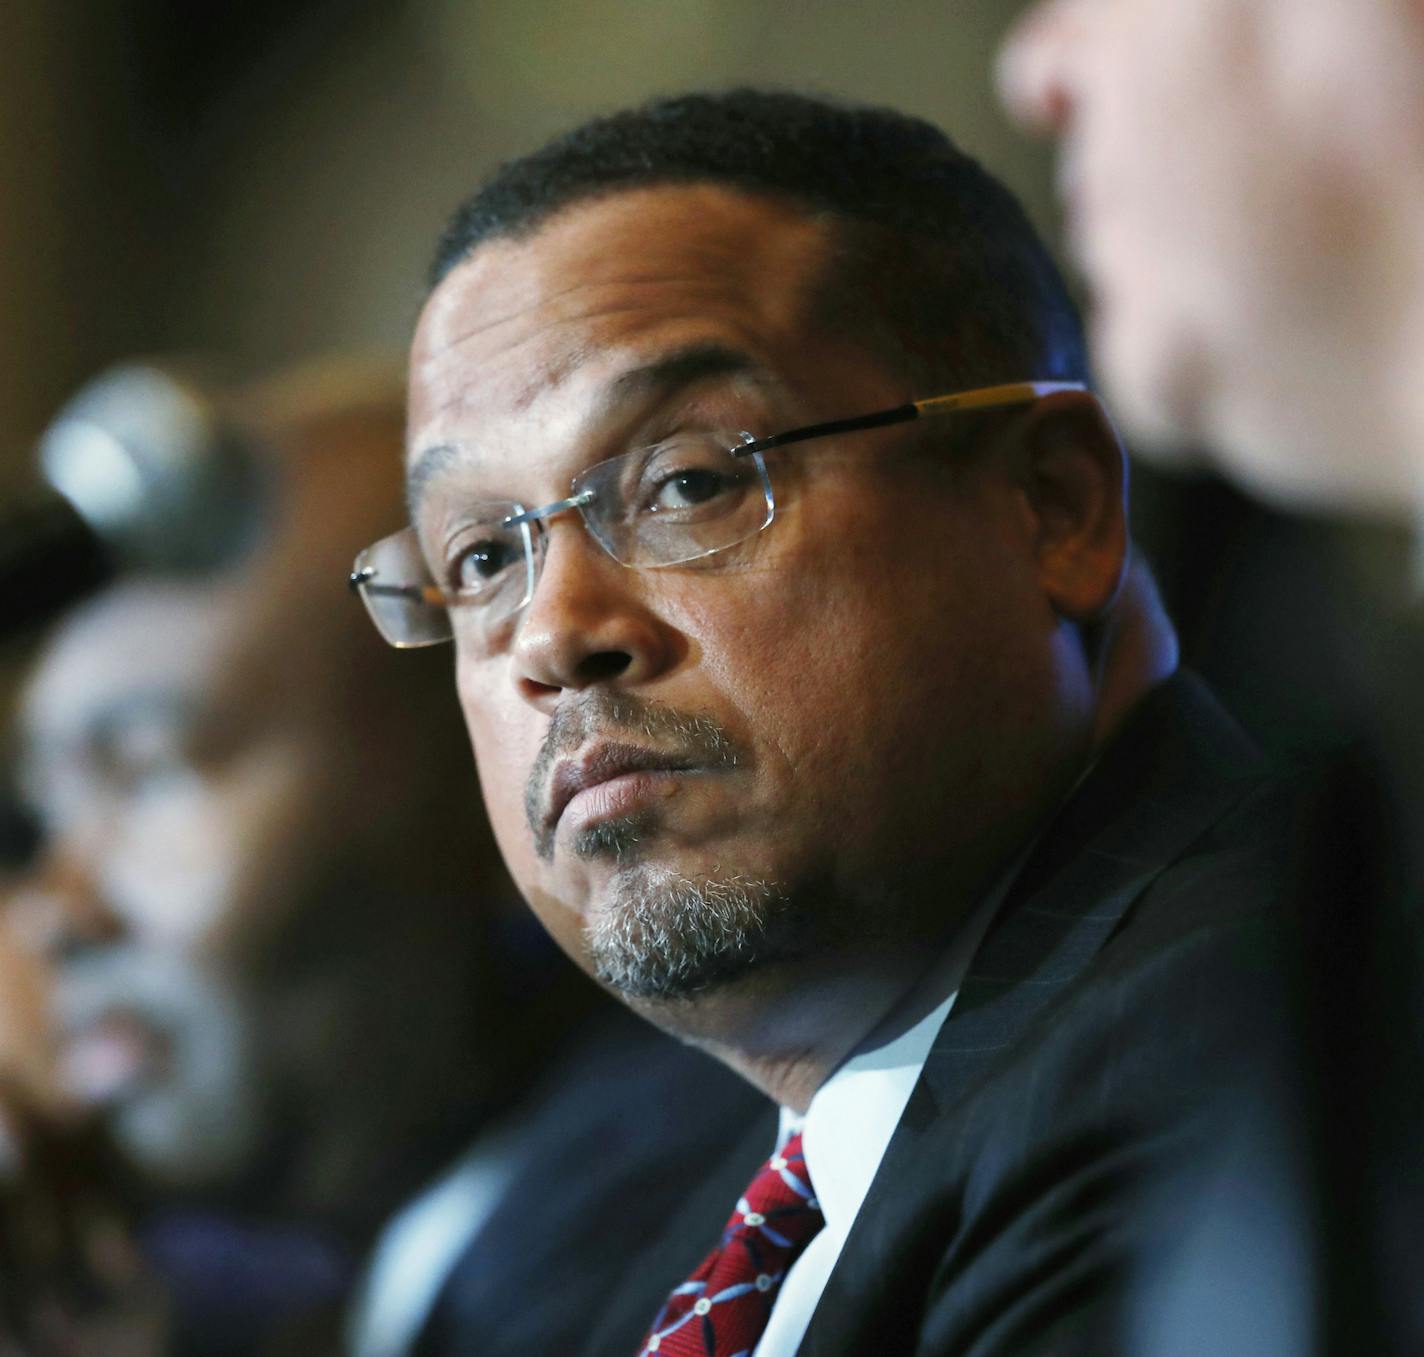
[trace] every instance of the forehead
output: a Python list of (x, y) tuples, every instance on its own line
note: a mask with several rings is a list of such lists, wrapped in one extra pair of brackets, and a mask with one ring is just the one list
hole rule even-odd
[(676, 186), (625, 192), (567, 209), (526, 239), (489, 241), (450, 274), (431, 297), (420, 320), (412, 352), (409, 445), (412, 457), (463, 430), (480, 429), (502, 414), (529, 414), (552, 398), (594, 401), (621, 374), (675, 350), (706, 344), (745, 353), (755, 361), (773, 365), (795, 350), (804, 330), (807, 292), (820, 273), (826, 250), (826, 227), (789, 205), (712, 186)]

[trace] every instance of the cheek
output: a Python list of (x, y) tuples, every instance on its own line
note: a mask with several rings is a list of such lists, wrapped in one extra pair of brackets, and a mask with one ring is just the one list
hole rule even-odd
[(871, 524), (824, 501), (804, 560), (784, 559), (739, 590), (736, 605), (692, 620), (702, 641), (701, 665), (722, 691), (735, 696), (741, 715), (763, 748), (758, 751), (793, 787), (796, 800), (815, 815), (832, 815), (860, 797), (884, 799), (920, 760), (937, 758), (932, 732), (945, 723), (956, 732), (1006, 700), (1001, 673), (1024, 670), (1000, 655), (1003, 616), (1033, 606), (1032, 593), (1022, 588), (1010, 599), (1005, 583), (1011, 564), (984, 526), (990, 509), (978, 504), (963, 513), (951, 513), (932, 531), (924, 518), (896, 514)]
[(899, 512), (882, 532), (834, 537), (859, 546), (825, 557), (768, 623), (776, 644), (764, 646), (759, 678), (764, 701), (774, 702), (802, 757), (839, 804), (875, 796), (887, 803), (929, 798), (938, 779), (953, 783), (957, 770), (976, 765), (996, 730), (1014, 729), (1029, 719), (1041, 700), (1047, 651), (1056, 623), (1035, 581), (1031, 555), (1018, 539), (1021, 524), (1009, 499), (964, 487), (959, 497), (932, 514), (910, 485)]
[(130, 804), (104, 868), (106, 892), (128, 925), (165, 948), (221, 953), (248, 948), (265, 937), (293, 898), (300, 895), (309, 861), (321, 852), (319, 819), (323, 802), (294, 752), (255, 749), (237, 763), (209, 776), (192, 770), (174, 776)]
[(119, 829), (101, 867), (106, 896), (133, 933), (160, 945), (185, 951), (220, 924), (229, 904), (237, 869), (233, 840), (224, 823), (221, 801), (197, 774), (188, 773), (166, 779), (163, 787), (134, 798), (122, 814)]
[(484, 809), (500, 852), (510, 876), (523, 894), (528, 895), (531, 885), (541, 873), (541, 865), (535, 853), (532, 836), (527, 825), (523, 804), (524, 775), (512, 770), (506, 776), (497, 771), (495, 757), (481, 758), (476, 751)]
[(536, 916), (563, 950), (581, 964), (585, 964), (582, 913), (542, 887), (550, 869), (536, 855), (524, 808), (525, 784), (537, 753), (543, 726), (542, 717), (531, 721), (529, 709), (492, 712), (487, 705), (465, 712), (479, 774), (486, 813), (509, 875)]
[[(487, 817), (511, 875), (526, 895), (539, 870), (524, 810), (525, 787), (547, 723), (543, 717), (513, 695), (508, 674), (493, 664), (460, 662), (458, 678), (461, 705), (477, 768)], [(500, 694), (511, 691), (508, 700)]]
[(1259, 131), (1250, 136), (1242, 129), (1259, 127), (1264, 108), (1258, 93), (1263, 72), (1253, 54), (1260, 41), (1236, 0), (1195, 0), (1187, 6), (1170, 0), (1104, 6), (1084, 38), (1079, 86), (1080, 102), (1071, 125), (1071, 167), (1090, 265), (1110, 276), (1135, 264), (1133, 286), (1158, 288), (1166, 280), (1192, 274), (1204, 265), (1215, 245), (1204, 235), (1238, 189), (1249, 194), (1250, 184), (1242, 181), (1255, 144), (1270, 142)]

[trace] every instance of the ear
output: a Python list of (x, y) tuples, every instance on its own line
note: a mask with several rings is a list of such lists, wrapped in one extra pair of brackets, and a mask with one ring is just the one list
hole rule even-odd
[(1127, 474), (1125, 450), (1097, 397), (1085, 392), (1065, 392), (1042, 398), (1030, 409), (1020, 427), (1022, 489), (1028, 506), (1041, 588), (1060, 615), (1077, 622), (1092, 622), (1110, 606), (1121, 585), (1127, 562), (1126, 488)]

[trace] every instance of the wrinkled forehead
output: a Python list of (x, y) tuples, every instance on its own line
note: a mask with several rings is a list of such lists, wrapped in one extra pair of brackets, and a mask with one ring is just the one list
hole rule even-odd
[(806, 300), (826, 256), (826, 227), (781, 202), (706, 185), (634, 190), (567, 209), (527, 238), (489, 241), (449, 274), (427, 302), (412, 349), (408, 446), (409, 456), (502, 419), (545, 413), (554, 401), (571, 409), (590, 407), (627, 372), (677, 350), (714, 345), (768, 363), (791, 349), (806, 323)]

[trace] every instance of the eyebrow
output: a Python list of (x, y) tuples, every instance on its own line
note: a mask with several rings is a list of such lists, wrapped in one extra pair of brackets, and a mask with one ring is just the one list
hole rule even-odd
[(722, 344), (705, 342), (686, 346), (645, 365), (620, 374), (609, 386), (603, 404), (612, 405), (636, 398), (667, 397), (707, 379), (765, 373), (762, 365), (748, 353)]
[[(596, 415), (634, 401), (665, 400), (699, 383), (716, 378), (767, 375), (764, 365), (748, 352), (716, 342), (699, 342), (687, 346), (620, 374), (610, 382), (599, 399)], [(456, 444), (437, 444), (416, 453), (406, 479), (406, 505), (412, 520), (430, 481), (439, 476), (466, 454)]]
[(438, 444), (425, 449), (418, 453), (406, 476), (405, 500), (408, 515), (413, 521), (428, 483), (456, 462), (462, 453), (454, 444)]

